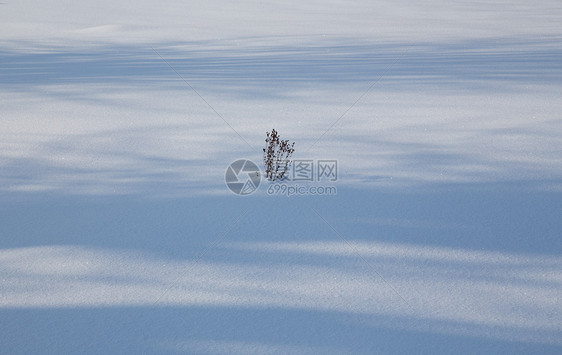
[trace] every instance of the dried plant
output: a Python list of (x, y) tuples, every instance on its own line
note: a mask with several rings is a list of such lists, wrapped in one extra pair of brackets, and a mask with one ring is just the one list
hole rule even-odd
[(263, 150), (263, 154), (266, 176), (270, 181), (274, 181), (278, 179), (282, 179), (285, 175), (291, 162), (290, 158), (294, 150), (294, 142), (290, 144), (288, 140), (281, 140), (278, 132), (274, 129), (273, 128), (271, 133), (266, 131), (266, 137), (265, 141), (267, 145)]

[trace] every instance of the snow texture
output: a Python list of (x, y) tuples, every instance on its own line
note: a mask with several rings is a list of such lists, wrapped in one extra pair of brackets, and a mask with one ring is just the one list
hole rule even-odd
[[(0, 3), (0, 354), (193, 353), (197, 354), (552, 353), (562, 353), (562, 32), (562, 5), (559, 1), (425, 2), (403, 1), (204, 1), (5, 1)], [(265, 180), (251, 196), (235, 196), (224, 183), (227, 166), (239, 158), (261, 163), (265, 133), (273, 128), (295, 143), (294, 159), (326, 159), (338, 161), (337, 195), (329, 196), (269, 196)]]

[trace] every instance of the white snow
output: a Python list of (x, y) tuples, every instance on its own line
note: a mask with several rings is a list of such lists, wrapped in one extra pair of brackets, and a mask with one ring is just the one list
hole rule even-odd
[[(252, 251), (243, 258), (251, 262), (253, 254), (286, 254), (291, 262), (277, 264), (272, 262), (249, 263), (194, 261), (170, 261), (144, 254), (69, 246), (19, 248), (2, 251), (0, 257), (3, 285), (0, 308), (59, 308), (155, 306), (191, 307), (196, 306), (296, 309), (389, 316), (398, 319), (390, 326), (428, 332), (419, 324), (428, 321), (447, 321), (463, 324), (465, 330), (441, 329), (438, 325), (434, 331), (512, 340), (520, 340), (561, 345), (562, 341), (558, 336), (560, 314), (559, 288), (562, 281), (562, 259), (557, 257), (524, 256), (494, 252), (478, 252), (449, 248), (435, 248), (371, 242), (355, 243), (356, 254), (344, 242), (271, 243), (229, 244), (218, 249)], [(399, 293), (395, 295), (383, 279), (372, 272), (371, 266), (393, 277), (389, 281)], [(369, 264), (349, 262), (361, 255)], [(309, 261), (312, 265), (295, 261), (295, 255)], [(483, 334), (481, 327), (498, 329)], [(399, 294), (409, 295), (403, 301)]]
[[(562, 50), (562, 6), (559, 1), (457, 1), (271, 1), (54, 1), (1, 1), (0, 7), (0, 353), (501, 353), (559, 353), (562, 349), (562, 194)], [(258, 194), (234, 197), (223, 183), (228, 164), (242, 158), (260, 162), (265, 132), (273, 128), (296, 143), (294, 159), (338, 159), (337, 196), (290, 198), (265, 196), (263, 180)]]

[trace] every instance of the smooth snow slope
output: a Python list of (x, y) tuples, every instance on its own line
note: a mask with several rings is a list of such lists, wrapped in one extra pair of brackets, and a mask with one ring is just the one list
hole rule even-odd
[[(562, 332), (562, 87), (562, 5), (558, 2), (497, 1), (488, 3), (328, 1), (286, 2), (84, 1), (3, 1), (0, 10), (0, 353), (257, 353), (561, 353)], [(263, 138), (272, 127), (296, 143), (295, 159), (338, 159), (337, 196), (267, 197), (265, 182), (253, 196), (234, 197), (223, 183), (227, 165), (241, 157), (260, 162)]]

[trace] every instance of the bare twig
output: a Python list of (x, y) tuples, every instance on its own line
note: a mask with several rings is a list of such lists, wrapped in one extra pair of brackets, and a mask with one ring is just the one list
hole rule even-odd
[(278, 132), (273, 128), (271, 133), (266, 131), (266, 137), (265, 141), (268, 145), (263, 150), (264, 156), (263, 154), (266, 176), (270, 181), (274, 181), (278, 179), (282, 179), (285, 175), (291, 162), (290, 157), (294, 151), (294, 142), (289, 144), (289, 140), (281, 140)]

